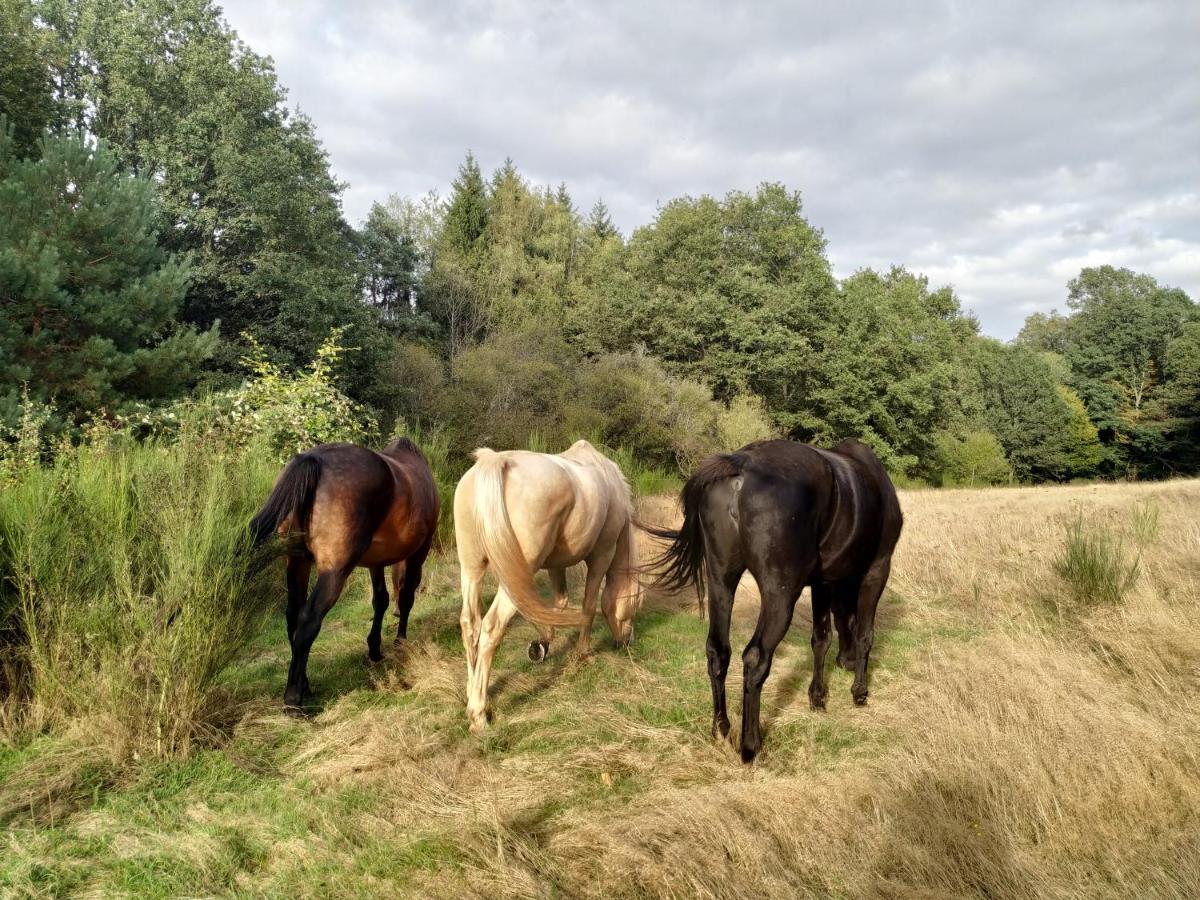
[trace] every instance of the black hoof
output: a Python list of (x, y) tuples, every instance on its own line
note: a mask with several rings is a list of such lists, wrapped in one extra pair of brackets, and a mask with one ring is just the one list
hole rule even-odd
[(857, 696), (856, 694), (853, 698), (855, 705), (861, 707), (867, 705), (868, 701), (868, 695)]
[(814, 711), (826, 711), (826, 697), (810, 697), (810, 709)]
[(719, 742), (727, 739), (730, 731), (730, 724), (728, 720), (720, 720), (714, 722), (711, 730), (712, 738)]
[(544, 661), (548, 654), (549, 646), (549, 642), (544, 640), (536, 640), (530, 642), (527, 649), (528, 658), (531, 662), (540, 663)]
[(742, 747), (740, 752), (741, 758), (744, 764), (749, 764), (753, 763), (757, 755), (758, 750)]
[(309, 716), (302, 705), (298, 705), (290, 704), (285, 702), (284, 710), (285, 714), (294, 719), (305, 719)]
[(376, 647), (368, 649), (368, 658), (371, 663), (377, 663), (383, 661), (384, 656), (380, 648)]

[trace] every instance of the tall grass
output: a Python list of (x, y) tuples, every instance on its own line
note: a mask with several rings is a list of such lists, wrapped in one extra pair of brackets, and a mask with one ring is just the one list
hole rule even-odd
[(444, 432), (436, 429), (427, 431), (414, 425), (404, 432), (421, 450), (430, 466), (440, 499), (440, 511), (435, 548), (440, 549), (452, 548), (454, 538), (453, 501), (454, 488), (469, 464), (455, 461), (450, 442)]
[(219, 726), (223, 709), (214, 685), (217, 674), (250, 639), (278, 593), (266, 567), (252, 563), (245, 526), (269, 488), (277, 468), (264, 453), (233, 457), (213, 456), (187, 445), (125, 445), (81, 448), (61, 455), (52, 468), (33, 468), (0, 496), (0, 593), (19, 637), (24, 679), (9, 704), (19, 703), (25, 728), (81, 731), (88, 742), (117, 761), (132, 756), (168, 757), (186, 754), (195, 742)]
[[(1115, 605), (1138, 581), (1140, 560), (1137, 556), (1131, 560), (1126, 551), (1123, 538), (1104, 523), (1085, 523), (1082, 509), (1067, 525), (1064, 543), (1054, 563), (1054, 570), (1067, 588), (1066, 604), (1059, 604), (1077, 612), (1099, 605), (1108, 606)], [(1136, 526), (1145, 530), (1144, 516), (1135, 520)]]

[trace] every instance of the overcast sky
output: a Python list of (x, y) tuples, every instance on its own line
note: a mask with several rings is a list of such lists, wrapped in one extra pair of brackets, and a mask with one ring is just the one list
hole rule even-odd
[(1064, 306), (1066, 283), (1083, 266), (1110, 263), (1143, 271), (1200, 299), (1200, 2), (952, 2), (731, 3), (377, 2), (354, 0), (224, 0), (227, 19), (255, 51), (272, 56), (290, 101), (314, 119), (337, 176), (350, 184), (343, 198), (347, 217), (357, 225), (375, 200), (447, 189), (468, 147), (489, 172), (508, 156), (536, 183), (566, 182), (584, 211), (601, 195), (625, 234), (653, 220), (658, 206), (679, 195), (751, 190), (761, 181), (781, 181), (802, 192), (808, 221), (823, 230), (836, 274), (899, 263), (952, 286), (990, 334), (1008, 339), (1030, 312)]

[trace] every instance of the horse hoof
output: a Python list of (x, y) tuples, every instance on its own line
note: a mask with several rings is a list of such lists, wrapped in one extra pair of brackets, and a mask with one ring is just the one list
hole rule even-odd
[(534, 640), (529, 643), (527, 650), (528, 659), (534, 663), (540, 663), (544, 661), (548, 654), (549, 642), (544, 640)]
[(749, 764), (753, 763), (757, 755), (757, 750), (752, 748), (742, 747), (740, 751), (741, 758), (744, 764)]
[(368, 654), (368, 659), (370, 663), (378, 663), (384, 660), (384, 656), (381, 650), (377, 648), (369, 649)]
[(867, 705), (868, 699), (867, 695), (857, 696), (856, 694), (853, 698), (855, 705), (861, 707)]
[(479, 734), (487, 730), (489, 723), (486, 714), (480, 715), (476, 715), (468, 714), (469, 727), (470, 733)]
[(824, 712), (826, 709), (826, 698), (823, 697), (819, 698), (810, 698), (810, 710), (815, 711), (820, 711)]
[(289, 704), (285, 704), (284, 709), (285, 714), (291, 718), (296, 719), (305, 719), (309, 717), (303, 706)]

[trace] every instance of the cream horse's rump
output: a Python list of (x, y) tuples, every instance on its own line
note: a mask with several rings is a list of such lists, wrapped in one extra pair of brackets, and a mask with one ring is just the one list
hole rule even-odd
[[(559, 455), (519, 451), (476, 450), (476, 464), (459, 480), (454, 499), (456, 542), (460, 562), (463, 604), (460, 620), (467, 661), (468, 685), (467, 715), (473, 728), (485, 726), (487, 691), (492, 658), (509, 622), (517, 612), (540, 627), (543, 641), (549, 641), (553, 626), (581, 625), (577, 647), (585, 655), (590, 649), (590, 634), (603, 581), (602, 607), (615, 640), (623, 644), (632, 639), (633, 619), (641, 602), (640, 584), (636, 575), (631, 494), (618, 466), (584, 440)], [(566, 609), (566, 568), (586, 561), (587, 571), (582, 610)], [(481, 587), (489, 564), (501, 585), (486, 617), (481, 618)], [(555, 607), (546, 606), (538, 596), (533, 577), (537, 569), (549, 569), (556, 596)]]

